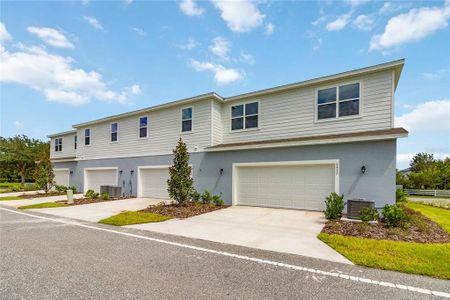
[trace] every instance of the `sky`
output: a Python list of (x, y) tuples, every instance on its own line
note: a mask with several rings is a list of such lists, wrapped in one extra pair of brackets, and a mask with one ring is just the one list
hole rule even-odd
[(305, 1), (196, 1), (192, 0), (172, 1), (82, 1), (0, 1), (0, 136), (7, 137), (22, 134), (45, 140), (47, 134), (71, 130), (71, 125), (103, 117), (214, 91), (225, 97), (332, 74), (403, 58), (406, 62), (395, 96), (396, 126), (408, 129), (411, 136), (398, 140), (397, 168), (402, 169), (408, 166), (410, 158), (417, 152), (433, 153), (439, 159), (450, 155), (450, 1), (374, 2), (361, 0), (309, 2)]

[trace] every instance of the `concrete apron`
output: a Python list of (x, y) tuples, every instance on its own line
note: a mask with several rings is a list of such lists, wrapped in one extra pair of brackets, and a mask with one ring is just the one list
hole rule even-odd
[(150, 223), (124, 226), (132, 228), (182, 236), (260, 249), (312, 257), (342, 263), (351, 264), (351, 262), (317, 238), (325, 223), (323, 212), (318, 212), (242, 206), (233, 206), (228, 208), (185, 219), (174, 219), (159, 223)]
[[(65, 195), (61, 195), (59, 196), (39, 197), (38, 198), (19, 200), (8, 200), (0, 201), (0, 205), (15, 207), (30, 205), (43, 203), (48, 202), (54, 202), (58, 201), (67, 200), (67, 196)], [(74, 198), (84, 198), (83, 194), (76, 194), (75, 193)]]

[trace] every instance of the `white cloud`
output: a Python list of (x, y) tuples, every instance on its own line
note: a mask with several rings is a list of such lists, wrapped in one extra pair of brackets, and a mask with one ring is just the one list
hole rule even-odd
[(339, 31), (346, 27), (346, 26), (348, 23), (351, 16), (350, 12), (349, 14), (345, 14), (340, 16), (335, 20), (331, 22), (326, 25), (326, 29), (329, 31)]
[(23, 123), (19, 121), (15, 121), (14, 124), (15, 127), (18, 128), (23, 128), (24, 126), (24, 124)]
[(352, 6), (352, 7), (356, 7), (362, 5), (363, 5), (369, 2), (369, 0), (347, 0), (348, 4)]
[(140, 95), (142, 92), (140, 86), (136, 84), (132, 85), (129, 89), (131, 94), (136, 95)]
[(145, 36), (146, 36), (147, 33), (141, 28), (139, 27), (130, 27), (130, 31), (131, 30), (138, 34), (138, 35)]
[(258, 27), (262, 25), (265, 17), (255, 5), (252, 1), (248, 0), (235, 1), (223, 0), (211, 0), (214, 6), (221, 11), (221, 15), (222, 19), (226, 22), (227, 26), (233, 31), (240, 32), (247, 32)]
[(382, 34), (374, 35), (371, 39), (369, 50), (381, 50), (397, 46), (414, 41), (420, 40), (440, 29), (446, 28), (448, 24), (448, 19), (450, 16), (450, 1), (447, 1), (444, 7), (424, 7), (419, 9), (415, 8), (404, 14), (401, 14), (391, 18), (388, 22), (383, 33)]
[(194, 60), (191, 60), (190, 63), (194, 70), (198, 72), (209, 71), (214, 72), (214, 78), (217, 84), (222, 85), (228, 84), (235, 81), (239, 80), (243, 78), (243, 74), (239, 71), (235, 69), (231, 68), (227, 68), (222, 65), (208, 62), (202, 62)]
[(188, 39), (187, 43), (179, 46), (181, 49), (186, 50), (191, 50), (198, 46), (200, 44), (193, 38), (188, 38)]
[(124, 0), (125, 5), (131, 5), (133, 2), (133, 0)]
[(228, 60), (229, 59), (228, 55), (230, 51), (231, 43), (230, 41), (225, 38), (221, 37), (217, 37), (212, 40), (212, 43), (208, 48), (210, 52), (222, 59)]
[(422, 73), (423, 77), (430, 80), (435, 80), (444, 78), (448, 74), (450, 73), (450, 68), (446, 68), (444, 69), (440, 69), (435, 72), (431, 73), (431, 72)]
[(103, 26), (101, 24), (96, 18), (88, 16), (84, 16), (85, 21), (86, 21), (93, 27), (99, 30), (104, 30)]
[(130, 94), (137, 94), (140, 90), (139, 86), (134, 86), (127, 88), (120, 92), (110, 90), (100, 74), (94, 71), (87, 71), (73, 66), (74, 60), (70, 57), (65, 57), (48, 53), (44, 47), (26, 47), (21, 44), (19, 52), (10, 52), (4, 48), (0, 50), (0, 82), (6, 82), (20, 84), (27, 86), (43, 94), (48, 101), (64, 103), (74, 105), (79, 105), (87, 103), (92, 99), (96, 99), (109, 102), (128, 103)]
[(374, 22), (373, 18), (367, 15), (360, 15), (353, 21), (353, 25), (358, 29), (364, 31), (368, 31), (372, 30), (374, 23)]
[(407, 6), (406, 4), (402, 4), (390, 2), (385, 2), (378, 12), (381, 15), (383, 15), (395, 12)]
[(1, 21), (0, 24), (0, 43), (6, 41), (11, 40), (12, 38), (10, 34), (7, 30), (3, 23)]
[(274, 24), (269, 22), (270, 23), (266, 23), (265, 28), (265, 33), (266, 35), (270, 35), (274, 32), (274, 28), (275, 28)]
[(183, 13), (189, 16), (199, 16), (203, 14), (204, 10), (203, 8), (199, 7), (195, 1), (193, 0), (182, 0), (179, 5), (180, 8)]
[(28, 27), (27, 30), (41, 39), (47, 44), (55, 47), (64, 48), (74, 48), (74, 46), (66, 37), (62, 32), (57, 30), (53, 28), (43, 27)]
[(424, 132), (428, 133), (435, 132), (450, 132), (450, 99), (443, 99), (445, 100), (430, 101), (420, 104), (411, 111), (400, 116), (395, 119), (396, 126), (403, 127), (412, 132)]
[(321, 47), (323, 43), (323, 39), (322, 38), (318, 38), (313, 47), (313, 51), (318, 51)]
[(245, 52), (246, 51), (241, 51), (240, 56), (240, 61), (241, 61), (248, 64), (254, 64), (255, 62), (255, 61), (254, 57), (250, 54)]
[(91, 0), (81, 0), (82, 5), (88, 5), (90, 1)]

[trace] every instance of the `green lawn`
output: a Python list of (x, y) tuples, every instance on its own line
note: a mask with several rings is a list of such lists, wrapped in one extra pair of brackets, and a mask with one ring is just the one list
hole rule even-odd
[(318, 238), (343, 255), (355, 264), (381, 269), (398, 271), (407, 273), (431, 276), (439, 278), (450, 279), (450, 260), (448, 259), (450, 251), (450, 243), (446, 244), (427, 244), (368, 239), (321, 233)]
[(159, 222), (165, 221), (172, 218), (170, 217), (154, 213), (126, 211), (108, 218), (100, 220), (99, 223), (107, 224), (112, 225), (119, 226), (144, 223)]
[(25, 199), (17, 196), (7, 196), (5, 197), (0, 197), (0, 201), (15, 200), (23, 200)]
[[(321, 233), (318, 238), (343, 255), (355, 264), (376, 268), (430, 276), (439, 278), (450, 279), (450, 260), (448, 259), (450, 252), (450, 243), (444, 244), (431, 244), (404, 242), (387, 240), (377, 240)], [(443, 209), (415, 203), (407, 202), (407, 206), (420, 212), (438, 224), (450, 233), (450, 211)]]
[(409, 195), (406, 197), (417, 198), (425, 198), (429, 199), (438, 198), (436, 199), (442, 198), (449, 199), (450, 197), (450, 196), (435, 196), (419, 195)]
[(410, 208), (416, 210), (420, 212), (425, 216), (429, 218), (438, 224), (450, 234), (450, 210), (448, 210), (428, 205), (411, 202), (406, 202), (405, 205)]
[(43, 203), (35, 204), (31, 205), (21, 206), (17, 207), (20, 209), (32, 209), (45, 208), (64, 207), (69, 206), (69, 204), (60, 202), (47, 202)]

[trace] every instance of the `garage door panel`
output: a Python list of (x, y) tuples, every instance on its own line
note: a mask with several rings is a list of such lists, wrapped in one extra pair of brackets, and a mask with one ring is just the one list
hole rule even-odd
[(85, 191), (89, 190), (93, 190), (96, 192), (100, 192), (100, 186), (104, 185), (108, 185), (117, 186), (117, 169), (100, 169), (96, 170), (85, 170)]
[(56, 185), (69, 186), (69, 170), (59, 170), (55, 169), (54, 172), (54, 176), (55, 174), (54, 180)]
[(147, 168), (149, 169), (142, 168), (140, 171), (140, 193), (141, 197), (147, 197), (163, 199), (168, 199), (170, 198), (168, 194), (167, 187), (168, 189), (167, 181), (169, 178), (169, 173), (168, 168)]
[(237, 167), (234, 176), (236, 176), (236, 198), (237, 204), (259, 206), (290, 208), (317, 210), (324, 210), (325, 206), (324, 203), (325, 197), (335, 190), (335, 183), (334, 164), (317, 164), (315, 165), (297, 165), (275, 166), (243, 166)]

